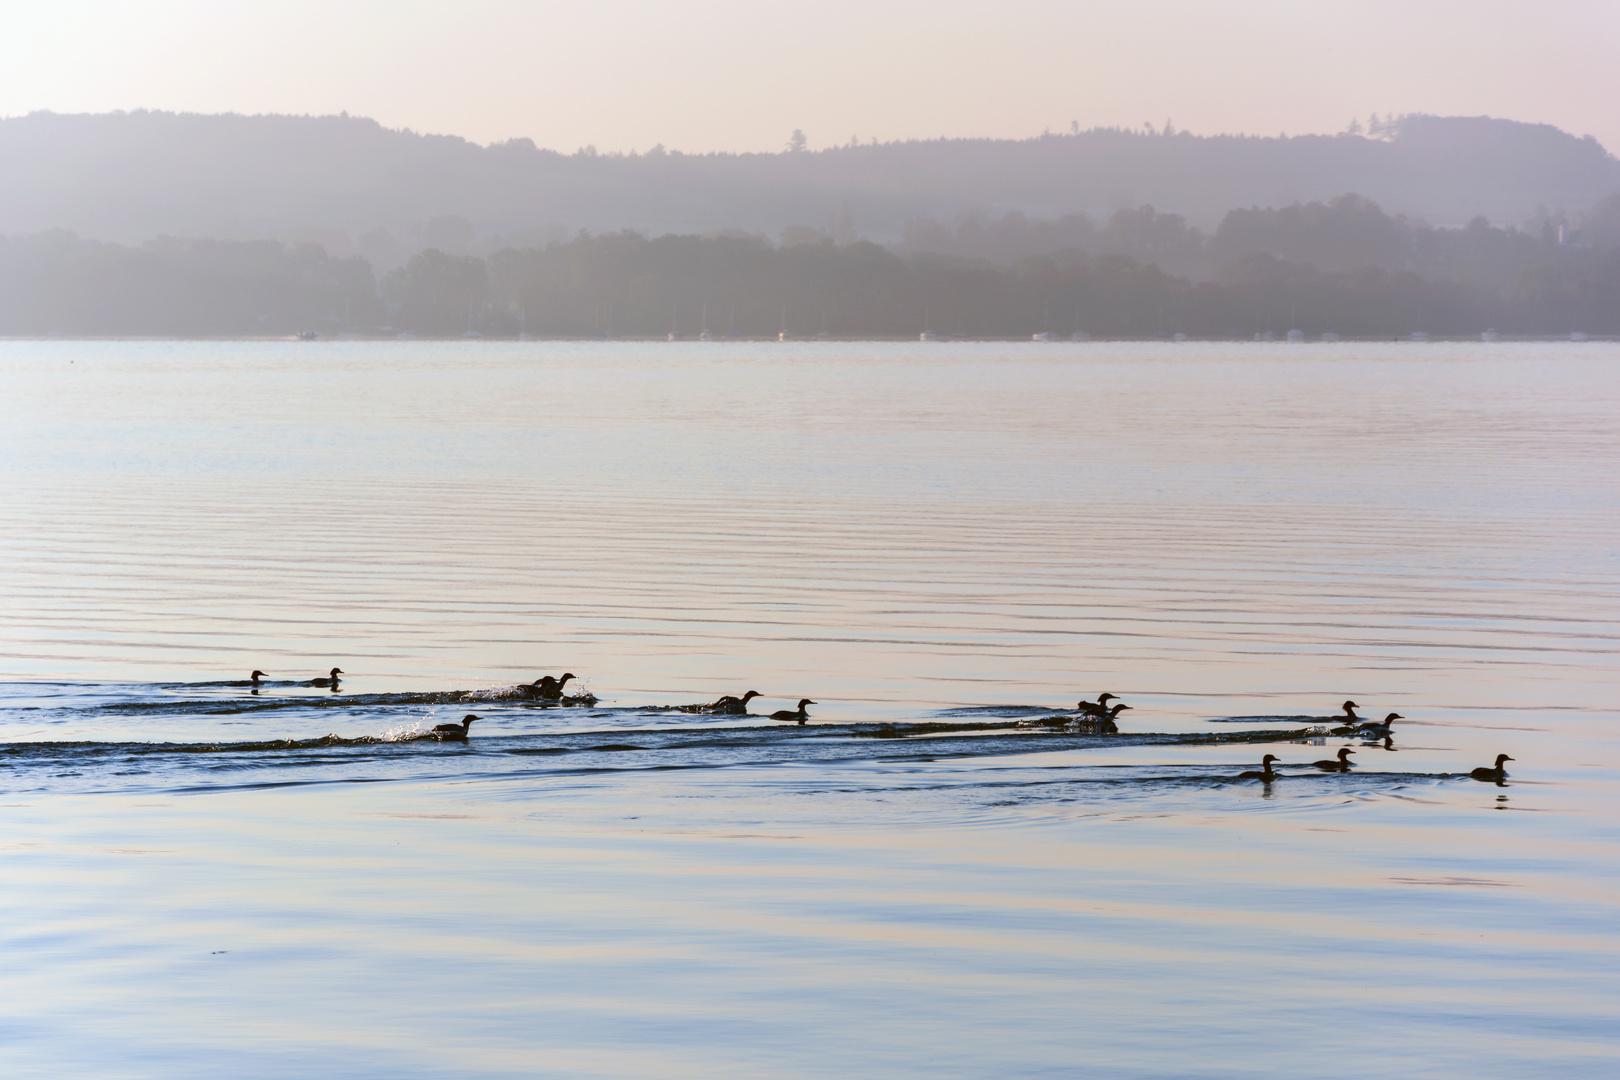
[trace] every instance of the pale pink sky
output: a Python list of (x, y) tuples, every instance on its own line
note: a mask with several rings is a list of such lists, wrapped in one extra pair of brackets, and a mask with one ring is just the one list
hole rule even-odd
[(996, 0), (829, 0), (807, 5), (729, 0), (552, 2), (387, 0), (40, 0), (9, 4), (0, 49), (0, 115), (123, 109), (361, 114), (393, 127), (458, 134), (483, 143), (520, 135), (565, 152), (588, 143), (602, 149), (777, 150), (795, 126), (807, 131), (812, 145), (939, 135), (1019, 137), (1080, 126), (1164, 124), (1201, 133), (1331, 132), (1375, 111), (1493, 116), (1551, 123), (1620, 151), (1620, 0)]

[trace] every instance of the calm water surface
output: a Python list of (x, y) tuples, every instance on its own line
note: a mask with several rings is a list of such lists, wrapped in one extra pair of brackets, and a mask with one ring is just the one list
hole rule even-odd
[[(1620, 347), (1609, 345), (1241, 345), (0, 342), (0, 1065), (8, 1076), (211, 1077), (848, 1076), (1614, 1076), (1620, 1069)], [(806, 726), (672, 709), (754, 688), (756, 714), (814, 699)], [(1105, 690), (1130, 703), (1113, 735), (1040, 722)], [(565, 669), (596, 702), (549, 707), (502, 690)], [(1329, 733), (1346, 697), (1372, 717), (1401, 712), (1388, 744)], [(471, 711), (482, 717), (465, 745), (415, 737)], [(1466, 776), (1502, 751), (1515, 757), (1501, 786)], [(1273, 785), (1238, 779), (1268, 751), (1284, 762)], [(1349, 776), (1310, 767), (1345, 744), (1358, 751)], [(348, 673), (337, 690), (297, 685), (335, 665)]]

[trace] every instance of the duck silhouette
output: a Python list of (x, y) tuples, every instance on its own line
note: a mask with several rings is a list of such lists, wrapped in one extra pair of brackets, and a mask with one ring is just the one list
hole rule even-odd
[(1382, 722), (1365, 721), (1356, 728), (1355, 734), (1373, 737), (1382, 737), (1390, 734), (1393, 721), (1399, 719), (1406, 719), (1400, 714), (1391, 711)]
[(771, 713), (770, 718), (777, 721), (796, 722), (801, 725), (805, 724), (808, 718), (805, 706), (818, 703), (810, 699), (801, 699), (798, 704), (797, 710), (781, 710)]
[(1099, 695), (1097, 701), (1093, 702), (1082, 700), (1077, 703), (1076, 710), (1084, 716), (1105, 716), (1106, 704), (1108, 700), (1118, 696), (1111, 693), (1104, 693)]
[(529, 692), (540, 699), (555, 700), (562, 698), (565, 684), (576, 677), (573, 673), (569, 672), (557, 678), (548, 675), (542, 677), (529, 685)]
[(1505, 754), (1497, 754), (1495, 767), (1478, 767), (1470, 771), (1470, 777), (1476, 780), (1492, 782), (1500, 782), (1507, 777), (1503, 762), (1516, 760)]
[(1239, 779), (1258, 779), (1268, 783), (1277, 778), (1277, 774), (1273, 771), (1272, 763), (1278, 759), (1276, 755), (1266, 753), (1262, 760), (1262, 768), (1258, 770), (1251, 770), (1240, 773)]
[(1356, 752), (1348, 747), (1341, 747), (1336, 759), (1319, 760), (1313, 763), (1314, 767), (1324, 771), (1337, 772), (1348, 772), (1354, 764), (1348, 760), (1350, 755)]
[(314, 687), (330, 687), (337, 690), (340, 681), (339, 676), (345, 673), (340, 669), (335, 667), (330, 670), (328, 677), (319, 677), (311, 680), (304, 685)]
[(740, 697), (731, 695), (723, 696), (704, 708), (711, 713), (725, 715), (747, 715), (747, 704), (755, 697), (762, 696), (760, 692), (750, 690)]
[(469, 733), (471, 723), (482, 718), (472, 714), (467, 714), (460, 723), (441, 724), (432, 729), (433, 738), (443, 741), (466, 741)]

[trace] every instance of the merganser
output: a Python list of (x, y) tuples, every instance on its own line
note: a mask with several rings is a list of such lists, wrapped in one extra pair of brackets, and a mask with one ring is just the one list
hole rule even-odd
[(1265, 754), (1262, 760), (1262, 768), (1258, 770), (1251, 770), (1240, 773), (1239, 779), (1258, 779), (1269, 783), (1278, 777), (1272, 768), (1272, 762), (1278, 760), (1277, 756), (1272, 754)]
[(1356, 752), (1348, 747), (1340, 747), (1337, 759), (1320, 760), (1313, 763), (1314, 767), (1325, 771), (1340, 772), (1348, 772), (1354, 763), (1348, 761), (1348, 756)]
[(1104, 715), (1107, 700), (1118, 696), (1111, 693), (1102, 693), (1095, 703), (1083, 700), (1077, 703), (1076, 710), (1085, 716), (1100, 716)]
[(329, 677), (312, 679), (306, 685), (316, 687), (324, 687), (329, 686), (336, 688), (339, 682), (339, 676), (344, 674), (341, 669), (335, 667), (329, 671)]
[(1472, 770), (1469, 775), (1474, 779), (1484, 781), (1500, 781), (1506, 778), (1506, 774), (1503, 763), (1510, 760), (1516, 760), (1505, 754), (1498, 754), (1494, 768), (1478, 767)]
[(747, 704), (754, 697), (762, 696), (759, 692), (750, 690), (740, 697), (731, 695), (723, 696), (711, 704), (705, 707), (708, 712), (726, 715), (747, 715)]
[(1132, 708), (1124, 703), (1117, 703), (1111, 707), (1089, 717), (1077, 719), (1076, 723), (1083, 728), (1089, 725), (1094, 725), (1098, 734), (1115, 734), (1118, 730), (1116, 722), (1119, 711)]
[(1344, 720), (1349, 723), (1359, 723), (1363, 722), (1363, 718), (1356, 714), (1355, 709), (1359, 707), (1354, 701), (1346, 700), (1341, 707), (1345, 715)]
[(1401, 714), (1390, 712), (1382, 722), (1365, 721), (1356, 728), (1356, 734), (1369, 735), (1380, 737), (1389, 734), (1392, 722), (1397, 719), (1405, 719)]
[(770, 718), (777, 721), (792, 722), (796, 721), (800, 725), (804, 725), (808, 718), (805, 707), (810, 704), (818, 704), (810, 699), (800, 699), (797, 710), (780, 710), (772, 713)]
[(266, 677), (266, 673), (256, 669), (251, 673), (250, 680), (250, 685), (257, 686), (261, 685), (261, 680)]
[(565, 684), (576, 677), (572, 672), (563, 674), (560, 679), (548, 675), (536, 680), (529, 688), (535, 696), (546, 699), (558, 699), (562, 697)]
[(466, 740), (470, 727), (470, 723), (481, 718), (473, 714), (468, 714), (459, 724), (455, 723), (438, 725), (433, 729), (434, 737), (441, 740)]

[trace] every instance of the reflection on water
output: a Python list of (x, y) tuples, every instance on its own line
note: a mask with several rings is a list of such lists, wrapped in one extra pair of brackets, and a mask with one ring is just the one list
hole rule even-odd
[[(908, 1075), (1275, 1075), (1452, 1075), (1613, 1074), (1619, 1052), (1615, 748), (1620, 353), (1610, 346), (985, 346), (9, 342), (0, 348), (0, 798), (6, 812), (3, 1060), (9, 1075)], [(1113, 731), (1064, 721), (1102, 691), (1129, 702)], [(1387, 734), (1342, 729), (1344, 698), (1402, 717)], [(513, 689), (564, 670), (580, 674), (557, 706)], [(481, 718), (465, 743), (421, 737), (473, 708)], [(689, 710), (754, 688), (753, 718)], [(806, 696), (820, 702), (803, 728), (761, 718)], [(1468, 776), (1505, 751), (1514, 759), (1500, 785)], [(1343, 746), (1356, 751), (1346, 773), (1315, 769)], [(1241, 779), (1272, 753), (1276, 779)]]

